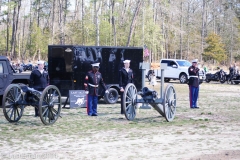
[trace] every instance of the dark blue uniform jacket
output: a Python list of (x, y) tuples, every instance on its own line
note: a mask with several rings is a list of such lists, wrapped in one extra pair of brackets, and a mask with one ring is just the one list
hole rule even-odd
[[(189, 77), (188, 83), (190, 86), (199, 87), (199, 68), (192, 66), (191, 65), (188, 69)], [(192, 76), (194, 77), (191, 77)]]
[(106, 91), (107, 89), (103, 81), (103, 79), (101, 73), (99, 72), (94, 73), (94, 71), (92, 70), (88, 72), (85, 78), (84, 87), (85, 85), (85, 90), (90, 92), (88, 93), (91, 95), (99, 96), (98, 95), (98, 90), (100, 84)]
[(30, 79), (30, 87), (36, 89), (34, 90), (43, 91), (48, 84), (49, 86), (49, 77), (47, 72), (45, 71), (44, 70), (42, 74), (39, 70), (34, 70), (31, 72)]
[(120, 68), (119, 75), (119, 87), (121, 87), (125, 88), (128, 83), (133, 83), (133, 72), (129, 67), (129, 71), (128, 72), (124, 69), (126, 68), (122, 68), (121, 70)]

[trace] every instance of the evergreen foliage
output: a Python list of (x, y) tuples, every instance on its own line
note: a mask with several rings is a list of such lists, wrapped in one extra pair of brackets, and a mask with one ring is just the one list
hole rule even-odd
[(227, 58), (226, 51), (224, 49), (224, 45), (221, 41), (221, 37), (218, 35), (214, 33), (210, 33), (206, 39), (206, 42), (208, 45), (204, 50), (203, 56), (205, 60), (215, 60), (220, 63), (225, 61)]

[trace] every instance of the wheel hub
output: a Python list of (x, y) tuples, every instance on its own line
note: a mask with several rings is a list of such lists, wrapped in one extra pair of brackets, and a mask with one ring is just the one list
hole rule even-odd
[(131, 103), (133, 107), (136, 103), (136, 99), (134, 99), (136, 98), (132, 99)]

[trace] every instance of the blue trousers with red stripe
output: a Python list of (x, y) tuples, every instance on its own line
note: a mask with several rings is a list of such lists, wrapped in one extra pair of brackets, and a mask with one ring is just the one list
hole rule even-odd
[(97, 110), (98, 96), (93, 95), (89, 95), (88, 93), (88, 104), (87, 109), (88, 115), (97, 114)]
[(199, 92), (199, 87), (189, 86), (189, 93), (190, 107), (192, 108), (193, 107), (197, 107), (197, 103)]

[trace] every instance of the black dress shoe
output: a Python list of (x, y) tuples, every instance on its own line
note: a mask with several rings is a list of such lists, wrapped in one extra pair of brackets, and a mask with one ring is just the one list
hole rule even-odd
[(99, 116), (95, 113), (93, 113), (92, 116)]
[(199, 107), (194, 107), (195, 109), (199, 109)]

